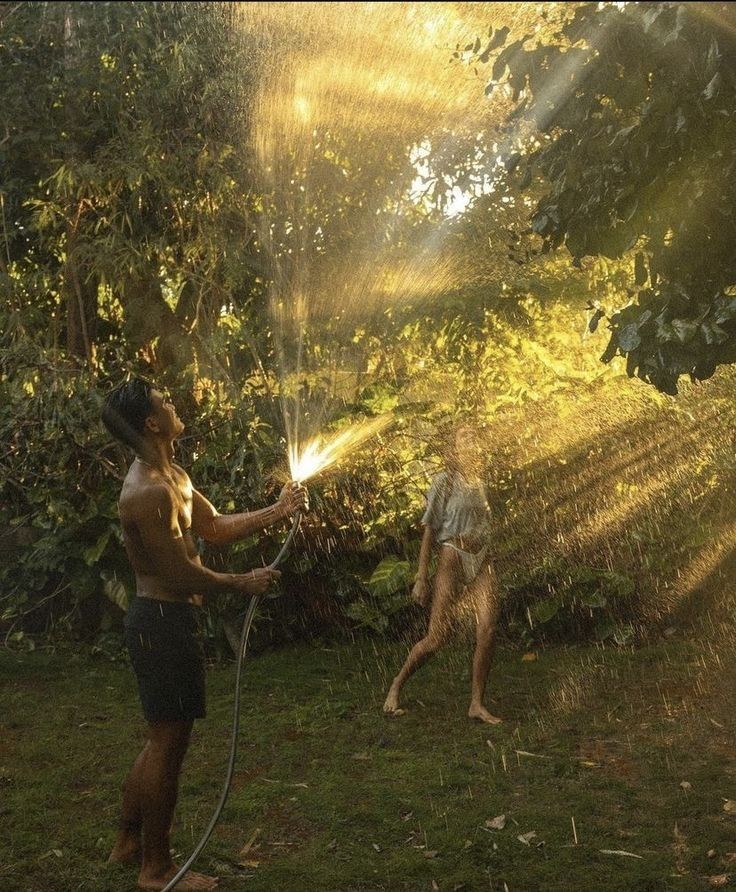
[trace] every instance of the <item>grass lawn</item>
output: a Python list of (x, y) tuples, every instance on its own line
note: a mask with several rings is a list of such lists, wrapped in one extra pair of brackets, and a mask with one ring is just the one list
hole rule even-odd
[[(503, 644), (492, 673), (492, 709), (508, 720), (498, 728), (467, 721), (469, 644), (458, 641), (408, 683), (405, 717), (387, 719), (380, 712), (384, 691), (407, 649), (398, 643), (306, 644), (255, 656), (246, 666), (238, 769), (223, 818), (197, 867), (220, 874), (222, 890), (543, 890), (690, 890), (736, 884), (736, 815), (728, 811), (736, 797), (736, 671), (730, 658), (697, 642), (674, 639), (640, 650), (589, 647), (541, 650), (533, 661)], [(135, 870), (105, 865), (119, 811), (121, 781), (145, 738), (130, 668), (79, 654), (0, 652), (0, 888), (38, 892), (135, 889)], [(214, 667), (208, 674), (209, 716), (197, 725), (184, 771), (172, 843), (186, 856), (209, 819), (226, 765), (234, 668)], [(493, 830), (486, 822), (503, 815), (506, 826)]]

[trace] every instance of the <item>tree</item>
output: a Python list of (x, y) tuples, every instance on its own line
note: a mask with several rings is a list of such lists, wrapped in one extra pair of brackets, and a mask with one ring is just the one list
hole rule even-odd
[(235, 295), (245, 301), (254, 286), (255, 274), (249, 265), (251, 204), (247, 158), (232, 147), (244, 137), (244, 122), (234, 97), (242, 94), (255, 67), (247, 55), (248, 35), (235, 35), (221, 3), (20, 3), (0, 18), (0, 93), (5, 97), (0, 115), (0, 194), (2, 198), (2, 286), (9, 315), (15, 313), (26, 334), (44, 338), (48, 347), (62, 347), (68, 356), (94, 364), (96, 352), (125, 341), (133, 357), (140, 352), (154, 369), (180, 369), (198, 360), (202, 343), (219, 326), (223, 305)]
[(611, 335), (603, 363), (620, 354), (626, 357), (628, 372), (673, 395), (682, 374), (699, 381), (711, 377), (719, 364), (736, 362), (736, 252), (734, 218), (736, 198), (736, 9), (725, 3), (653, 3), (609, 4), (583, 3), (551, 38), (521, 37), (495, 54), (487, 93), (504, 86), (518, 103), (508, 123), (510, 149), (507, 166), (516, 172), (521, 189), (540, 176), (546, 187), (532, 214), (531, 229), (542, 238), (544, 252), (565, 245), (577, 266), (587, 256), (631, 259), (630, 304), (610, 312), (597, 306), (591, 325), (607, 314)]

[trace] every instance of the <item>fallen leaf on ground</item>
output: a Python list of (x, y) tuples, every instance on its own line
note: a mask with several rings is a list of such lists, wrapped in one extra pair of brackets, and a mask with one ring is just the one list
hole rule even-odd
[(726, 863), (736, 863), (736, 852), (731, 852), (724, 855), (724, 859)]
[(521, 659), (523, 661), (534, 661), (538, 659), (537, 654), (533, 652), (529, 652), (524, 654)]
[(679, 786), (684, 790), (688, 791), (692, 789), (692, 786), (690, 782), (684, 780), (682, 781), (681, 781)]
[(260, 864), (260, 861), (253, 859), (246, 859), (242, 860), (238, 860), (238, 864), (243, 867), (258, 868)]
[(726, 813), (731, 814), (736, 814), (736, 800), (728, 799), (724, 801), (723, 809)]
[(380, 845), (373, 843), (372, 846), (373, 847), (375, 851), (380, 853), (382, 851)]
[(721, 887), (725, 886), (729, 883), (730, 875), (724, 874), (707, 877), (708, 884), (713, 887)]
[(504, 829), (506, 822), (506, 817), (504, 813), (492, 819), (487, 819), (485, 822), (485, 826), (491, 829), (498, 830)]
[(433, 859), (434, 858), (439, 854), (438, 850), (432, 850), (430, 851), (424, 851), (423, 853), (425, 858), (429, 859)]
[(531, 831), (524, 834), (518, 836), (517, 839), (525, 845), (529, 845), (531, 840), (536, 837), (536, 831)]
[(248, 840), (239, 853), (239, 857), (242, 857), (248, 854), (248, 853), (253, 846), (257, 838), (261, 833), (261, 828), (256, 828), (253, 832)]

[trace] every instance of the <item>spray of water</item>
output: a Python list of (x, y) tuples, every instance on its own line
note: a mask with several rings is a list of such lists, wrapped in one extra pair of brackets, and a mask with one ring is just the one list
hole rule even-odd
[(384, 415), (356, 425), (352, 426), (332, 436), (320, 436), (303, 444), (291, 443), (289, 449), (289, 462), (292, 480), (305, 482), (333, 465), (357, 448), (361, 444), (386, 428), (391, 422), (391, 415)]
[(259, 218), (258, 241), (268, 272), (270, 306), (284, 423), (291, 456), (301, 453), (345, 407), (359, 401), (372, 376), (365, 339), (399, 308), (436, 299), (458, 287), (467, 271), (445, 247), (449, 221), (443, 216), (431, 220), (416, 193), (418, 145), (450, 146), (470, 138), (490, 105), (478, 83), (462, 66), (448, 64), (455, 46), (472, 40), (498, 14), (490, 3), (481, 11), (472, 4), (251, 3), (234, 5), (233, 20), (242, 31), (259, 35), (262, 64), (258, 89), (251, 102), (252, 144), (264, 206)]
[[(467, 46), (491, 24), (514, 24), (510, 40), (534, 30), (534, 10), (527, 4), (250, 4), (236, 4), (236, 26), (259, 35), (264, 61), (262, 81), (252, 99), (253, 143), (264, 206), (257, 240), (267, 264), (274, 353), (293, 478), (305, 480), (365, 442), (365, 436), (330, 439), (324, 432), (347, 407), (359, 402), (375, 371), (363, 343), (377, 321), (407, 305), (424, 306), (477, 276), (479, 270), (445, 249), (451, 224), (441, 215), (426, 214), (416, 180), (421, 151), (450, 152), (483, 125), (506, 112), (511, 98), (500, 88), (486, 101), (480, 82), (464, 66), (446, 64), (456, 45)], [(708, 480), (724, 432), (718, 418), (705, 417), (697, 395), (680, 400), (692, 410), (693, 423), (652, 399), (636, 383), (622, 382), (621, 390), (591, 390), (583, 376), (578, 392), (548, 401), (508, 392), (509, 411), (489, 433), (489, 453), (502, 451), (514, 474), (508, 508), (498, 527), (499, 563), (528, 568), (562, 558), (613, 572), (623, 562), (646, 576), (645, 556), (667, 525), (696, 505), (705, 513), (713, 503)], [(732, 535), (727, 529), (699, 552), (684, 553), (682, 571), (663, 576), (640, 615), (656, 622), (721, 567)], [(581, 77), (572, 58), (540, 98), (556, 105)], [(435, 377), (425, 389), (426, 400), (452, 400)], [(510, 151), (521, 134), (511, 129), (497, 145), (498, 156)], [(644, 528), (652, 541), (637, 542), (628, 535), (633, 527)], [(572, 362), (562, 357), (560, 382), (571, 373)], [(529, 349), (528, 363), (548, 362)], [(407, 476), (397, 475), (396, 486), (407, 488)], [(482, 358), (479, 354), (478, 389), (482, 391)]]

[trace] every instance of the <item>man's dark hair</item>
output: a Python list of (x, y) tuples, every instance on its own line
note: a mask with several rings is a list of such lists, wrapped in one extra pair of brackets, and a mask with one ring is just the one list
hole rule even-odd
[(146, 420), (154, 410), (150, 395), (153, 385), (141, 378), (133, 378), (119, 386), (108, 395), (103, 408), (101, 417), (104, 425), (114, 437), (135, 451), (139, 449)]

